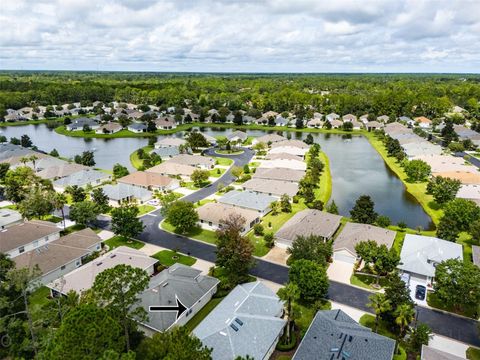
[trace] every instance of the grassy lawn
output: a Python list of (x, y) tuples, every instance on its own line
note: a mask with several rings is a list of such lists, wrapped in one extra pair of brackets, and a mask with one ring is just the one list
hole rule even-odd
[(315, 194), (316, 198), (320, 200), (325, 204), (329, 201), (332, 191), (332, 181), (328, 156), (322, 151), (319, 156), (319, 158), (325, 166), (320, 178), (320, 185), (318, 189), (315, 189)]
[[(186, 233), (181, 235), (188, 237), (205, 242), (215, 245), (216, 243), (216, 236), (214, 231), (207, 230), (200, 228), (202, 227), (197, 227)], [(169, 223), (165, 221), (164, 220), (161, 224), (162, 229), (163, 229), (170, 232), (178, 234), (178, 232), (176, 232), (174, 227)]]
[(133, 239), (129, 240), (127, 240), (124, 238), (120, 236), (115, 236), (110, 239), (104, 241), (104, 244), (109, 246), (110, 250), (112, 250), (120, 246), (127, 246), (138, 250), (138, 249), (142, 248), (145, 244), (142, 242)]
[(310, 304), (297, 303), (294, 305), (298, 311), (298, 316), (295, 320), (295, 324), (300, 330), (301, 337), (303, 337), (311, 323), (317, 311), (318, 310), (331, 310), (331, 303), (328, 301), (324, 301), (321, 307), (321, 309), (317, 309)]
[(469, 347), (466, 352), (466, 355), (467, 359), (474, 360), (480, 360), (480, 349), (471, 347)]
[[(143, 164), (143, 160), (138, 158), (137, 151), (137, 150), (130, 154), (130, 161), (132, 165), (135, 169), (139, 169)], [(147, 153), (154, 149), (154, 147), (152, 146), (146, 146), (142, 148), (146, 153)]]
[(139, 215), (137, 216), (141, 216), (154, 210), (155, 208), (155, 207), (150, 205), (144, 204), (138, 206), (139, 211)]
[(254, 256), (262, 257), (263, 256), (267, 254), (270, 250), (265, 244), (263, 236), (258, 236), (258, 237), (254, 235), (253, 229), (252, 228), (246, 235), (254, 245)]
[(47, 297), (50, 295), (50, 289), (45, 286), (42, 286), (37, 289), (30, 295), (29, 302), (32, 307), (32, 312), (39, 310), (46, 304), (51, 300)]
[(471, 235), (465, 232), (461, 232), (456, 242), (457, 243), (463, 245), (463, 257), (465, 261), (473, 262), (472, 255), (472, 245), (479, 245), (474, 240)]
[[(371, 276), (359, 274), (353, 274), (350, 279), (350, 283), (357, 286), (368, 289), (369, 290), (377, 290), (379, 289), (371, 285), (377, 284), (376, 283), (376, 278), (375, 276)], [(386, 281), (384, 278), (380, 278), (380, 279), (379, 283), (382, 288), (385, 284), (385, 280)]]
[[(265, 233), (271, 232), (276, 233), (284, 223), (290, 219), (296, 213), (307, 208), (303, 203), (303, 199), (297, 203), (292, 203), (292, 212), (286, 213), (281, 212), (273, 216), (271, 212), (264, 217), (263, 216), (261, 224), (264, 226)], [(271, 227), (268, 227), (269, 223), (271, 223)]]
[(210, 199), (205, 199), (198, 201), (194, 203), (194, 205), (196, 208), (204, 205), (208, 203), (214, 202), (214, 200)]
[(382, 141), (376, 137), (373, 133), (363, 132), (371, 144), (382, 157), (385, 162), (389, 167), (399, 178), (403, 183), (410, 194), (414, 196), (417, 201), (418, 201), (425, 211), (431, 218), (434, 224), (437, 225), (440, 219), (443, 215), (443, 210), (437, 208), (433, 200), (433, 196), (425, 194), (427, 183), (410, 183), (406, 181), (407, 177), (404, 170), (395, 158), (389, 157)]
[(211, 177), (220, 177), (224, 174), (226, 170), (222, 168), (219, 168), (215, 169), (211, 169), (209, 172)]
[(474, 317), (475, 312), (479, 310), (480, 306), (475, 309), (475, 307), (468, 308), (462, 309), (464, 310), (459, 310), (452, 307), (448, 306), (443, 302), (436, 296), (435, 292), (428, 291), (427, 294), (427, 302), (429, 306), (446, 311), (472, 318)]
[(228, 166), (232, 165), (234, 161), (233, 159), (224, 158), (220, 157), (215, 157), (215, 160), (217, 165)]
[(160, 261), (161, 264), (165, 266), (170, 266), (176, 263), (179, 263), (184, 265), (191, 266), (196, 262), (195, 258), (189, 256), (183, 255), (174, 251), (168, 250), (162, 250), (162, 251), (156, 253), (156, 254), (152, 255), (152, 257)]
[(214, 153), (225, 155), (236, 155), (243, 154), (244, 152), (244, 150), (227, 150), (219, 149), (214, 151), (216, 152)]
[(191, 190), (198, 190), (204, 187), (205, 187), (211, 183), (210, 181), (205, 181), (207, 182), (202, 183), (200, 187), (196, 186), (193, 182), (186, 182), (182, 184), (184, 188)]
[(224, 298), (220, 298), (213, 298), (192, 318), (183, 326), (188, 330), (189, 333), (193, 331), (203, 320)]

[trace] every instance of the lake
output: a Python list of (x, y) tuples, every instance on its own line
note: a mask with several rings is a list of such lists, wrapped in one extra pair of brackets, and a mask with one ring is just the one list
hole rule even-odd
[[(370, 195), (375, 202), (376, 210), (379, 214), (388, 216), (394, 224), (403, 221), (410, 227), (415, 228), (420, 225), (423, 229), (430, 229), (433, 225), (430, 218), (414, 198), (406, 191), (402, 182), (387, 166), (381, 157), (364, 136), (352, 136), (348, 139), (341, 135), (312, 133), (315, 141), (319, 143), (329, 158), (333, 185), (331, 199), (335, 200), (341, 215), (349, 216), (349, 212), (358, 197), (363, 194)], [(33, 142), (39, 149), (49, 152), (55, 147), (62, 157), (70, 158), (87, 150), (94, 151), (97, 167), (111, 170), (115, 163), (120, 163), (132, 169), (129, 158), (130, 154), (139, 148), (147, 145), (148, 138), (91, 139), (69, 137), (57, 134), (43, 124), (38, 125), (14, 126), (0, 128), (1, 135), (20, 138), (24, 134), (29, 135)], [(229, 129), (212, 127), (201, 130), (210, 136), (225, 136), (235, 130)], [(247, 130), (249, 136), (260, 136), (273, 131), (254, 130)], [(309, 133), (292, 132), (292, 138), (303, 139)], [(185, 132), (178, 132), (174, 136), (180, 137), (184, 136)]]

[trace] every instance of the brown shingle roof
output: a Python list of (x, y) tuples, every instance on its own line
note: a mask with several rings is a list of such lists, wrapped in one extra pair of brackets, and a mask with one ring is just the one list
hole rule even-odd
[(373, 240), (380, 245), (385, 244), (389, 249), (393, 244), (396, 233), (393, 231), (368, 224), (354, 223), (348, 222), (334, 241), (334, 250), (338, 250), (345, 249), (356, 256), (355, 245), (363, 241)]
[(19, 247), (30, 243), (34, 241), (53, 234), (59, 233), (60, 229), (52, 222), (36, 220), (32, 220), (16, 225), (12, 226), (7, 229), (0, 232), (0, 252), (8, 252)]
[(199, 219), (207, 222), (211, 222), (215, 224), (219, 224), (223, 220), (227, 219), (231, 214), (236, 214), (240, 215), (245, 219), (245, 223), (249, 224), (254, 221), (259, 217), (259, 213), (256, 211), (237, 207), (220, 203), (207, 203), (197, 209)]
[(166, 176), (151, 172), (138, 171), (133, 173), (132, 173), (121, 178), (116, 181), (122, 183), (134, 185), (144, 187), (151, 187), (149, 186), (158, 187), (164, 187), (169, 185), (176, 180)]

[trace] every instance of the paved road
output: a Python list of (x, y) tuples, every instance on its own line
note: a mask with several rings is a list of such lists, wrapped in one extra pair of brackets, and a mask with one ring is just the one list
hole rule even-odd
[[(145, 227), (144, 232), (138, 237), (142, 241), (178, 251), (209, 262), (216, 262), (215, 246), (164, 231), (158, 226), (163, 218), (158, 210), (142, 217)], [(471, 345), (480, 346), (480, 339), (477, 327), (477, 321), (421, 307), (417, 307), (419, 321), (426, 323), (431, 327), (434, 333), (455, 339)], [(371, 293), (362, 289), (338, 282), (330, 281), (328, 296), (330, 300), (365, 311), (372, 311), (365, 305), (369, 302), (368, 297)], [(272, 263), (258, 258), (255, 267), (251, 270), (252, 275), (280, 284), (286, 283), (288, 279), (288, 267)], [(234, 180), (229, 170), (210, 187), (204, 188), (190, 195), (184, 197), (183, 200), (196, 202), (216, 192), (216, 186), (220, 181), (226, 185)], [(251, 150), (245, 149), (245, 153), (233, 157), (236, 166), (242, 166), (250, 161), (253, 155)], [(108, 228), (109, 224), (108, 218), (102, 220), (102, 227)], [(207, 155), (213, 155), (209, 149)]]

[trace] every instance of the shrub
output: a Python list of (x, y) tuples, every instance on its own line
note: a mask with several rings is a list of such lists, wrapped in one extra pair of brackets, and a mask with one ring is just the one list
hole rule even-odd
[(259, 236), (264, 234), (264, 229), (263, 225), (259, 224), (255, 224), (253, 228), (254, 232), (255, 235)]
[(296, 195), (294, 195), (292, 199), (293, 203), (297, 204), (299, 201), (299, 197)]
[(264, 235), (264, 238), (265, 244), (268, 248), (272, 248), (274, 245), (274, 237), (273, 233), (268, 233)]

